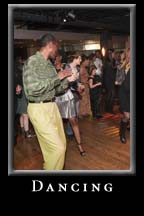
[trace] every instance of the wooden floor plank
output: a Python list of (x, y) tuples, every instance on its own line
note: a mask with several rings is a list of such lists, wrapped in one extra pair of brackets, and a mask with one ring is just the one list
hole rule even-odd
[[(67, 148), (65, 161), (64, 170), (130, 170), (130, 142), (129, 138), (130, 134), (127, 130), (127, 136), (128, 140), (126, 144), (121, 144), (119, 137), (119, 124), (121, 116), (120, 114), (112, 115), (108, 113), (104, 114), (102, 119), (97, 120), (89, 119), (91, 118), (80, 119), (79, 122), (82, 139), (83, 144), (87, 154), (84, 158), (80, 155), (78, 150), (74, 139), (72, 140), (67, 139)], [(42, 170), (43, 160), (40, 147), (39, 146), (38, 141), (36, 137), (29, 139), (25, 139), (20, 133), (17, 140), (17, 144), (14, 148), (14, 170)]]

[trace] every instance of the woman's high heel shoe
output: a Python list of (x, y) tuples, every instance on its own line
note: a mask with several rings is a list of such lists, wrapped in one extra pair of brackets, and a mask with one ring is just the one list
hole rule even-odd
[(80, 153), (81, 156), (85, 156), (86, 154), (87, 153), (83, 150), (81, 145), (79, 143), (78, 145), (78, 149)]

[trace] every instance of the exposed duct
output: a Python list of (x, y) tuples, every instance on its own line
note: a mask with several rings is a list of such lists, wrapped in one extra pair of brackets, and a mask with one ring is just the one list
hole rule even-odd
[(19, 20), (26, 21), (41, 22), (47, 22), (47, 17), (46, 16), (40, 15), (34, 14), (36, 15), (28, 13), (25, 12), (20, 14), (21, 13), (16, 12), (15, 11), (14, 16), (15, 21)]

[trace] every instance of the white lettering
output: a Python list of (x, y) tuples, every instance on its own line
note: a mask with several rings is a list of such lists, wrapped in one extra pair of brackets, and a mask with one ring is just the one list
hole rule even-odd
[(82, 184), (84, 185), (84, 190), (82, 191), (86, 192), (87, 190), (87, 184), (86, 183)]
[(95, 190), (95, 188), (97, 192), (98, 191), (99, 193), (100, 189), (100, 184), (99, 182), (96, 186), (96, 184), (92, 184), (92, 192), (96, 191)]
[(104, 190), (108, 192), (112, 192), (112, 190), (113, 188), (111, 183), (107, 183), (106, 185), (105, 183)]
[(61, 192), (62, 190), (66, 192), (67, 187), (67, 183), (63, 184), (65, 185), (59, 184), (59, 190), (57, 190)]
[[(41, 190), (42, 190), (43, 186), (43, 185), (42, 181), (36, 180), (32, 180), (33, 184), (33, 188), (32, 192), (37, 192)], [(39, 186), (37, 190), (36, 188), (36, 181), (38, 183), (40, 187)]]
[(49, 184), (47, 188), (46, 192), (49, 191), (54, 192), (54, 190), (52, 186), (52, 184)]
[(74, 186), (77, 185), (79, 187), (79, 184), (77, 183), (75, 183), (71, 185), (71, 190), (75, 192), (78, 192), (79, 190), (79, 188), (76, 190), (74, 190)]

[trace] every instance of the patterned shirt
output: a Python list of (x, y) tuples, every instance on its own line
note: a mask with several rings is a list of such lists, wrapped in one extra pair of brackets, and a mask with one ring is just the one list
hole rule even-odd
[(64, 91), (68, 86), (69, 80), (65, 79), (61, 81), (58, 77), (56, 70), (50, 61), (51, 60), (45, 60), (45, 59), (41, 54), (40, 52), (36, 52), (36, 54), (28, 58), (28, 59), (25, 63), (23, 69), (23, 83), (26, 96), (29, 101), (41, 102), (42, 101), (46, 100), (50, 100), (54, 97), (59, 93)]

